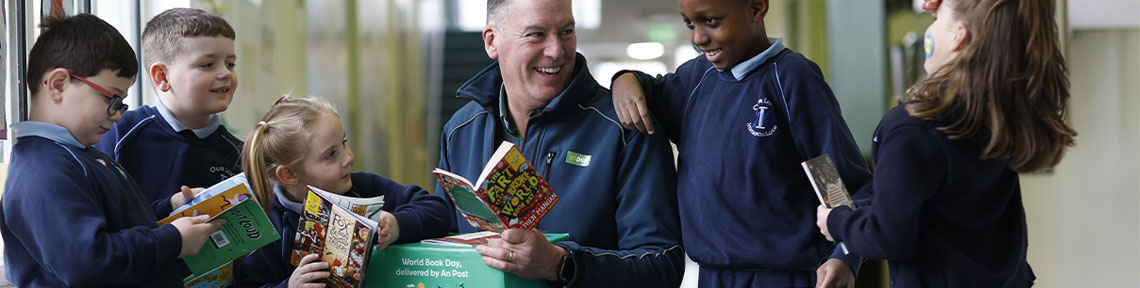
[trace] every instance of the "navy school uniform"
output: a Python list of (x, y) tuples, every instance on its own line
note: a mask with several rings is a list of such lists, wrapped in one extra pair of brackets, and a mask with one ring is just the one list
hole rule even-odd
[(1030, 287), (1035, 277), (1026, 259), (1027, 243), (1026, 219), (1020, 191), (1018, 174), (1009, 168), (1006, 160), (996, 159), (980, 160), (978, 156), (987, 143), (984, 139), (950, 140), (936, 128), (949, 124), (948, 120), (930, 121), (911, 117), (901, 105), (889, 111), (876, 129), (872, 151), (876, 172), (872, 186), (874, 198), (869, 206), (862, 206), (853, 211), (845, 207), (835, 208), (827, 219), (828, 228), (834, 239), (845, 242), (850, 251), (866, 257), (888, 260), (891, 287)]
[[(450, 231), (450, 211), (443, 199), (415, 185), (403, 185), (379, 175), (365, 172), (353, 172), (350, 176), (352, 180), (352, 188), (343, 195), (347, 196), (365, 198), (384, 196), (385, 203), (381, 210), (391, 213), (397, 219), (400, 234), (396, 244), (444, 236)], [(266, 212), (281, 236), (281, 240), (267, 245), (240, 260), (235, 273), (237, 287), (287, 287), (288, 281), (296, 267), (290, 264), (291, 257), (303, 203), (294, 202), (286, 198), (282, 187), (274, 186), (275, 199), (259, 199), (259, 201), (272, 201), (271, 210)], [(368, 275), (368, 277), (385, 277), (382, 275)]]
[(164, 215), (172, 211), (169, 202), (147, 203), (134, 181), (113, 159), (91, 147), (80, 144), (66, 128), (42, 122), (27, 122), (12, 124), (16, 137), (0, 212), (0, 230), (3, 236), (9, 280), (18, 287), (66, 287), (81, 286), (134, 287), (181, 287), (183, 277), (190, 275), (183, 262), (178, 259), (182, 244), (180, 233), (173, 225), (157, 226), (156, 211)]
[(240, 159), (243, 142), (234, 136), (221, 124), (218, 115), (211, 115), (209, 126), (191, 131), (176, 119), (161, 102), (156, 106), (145, 106), (127, 112), (101, 139), (94, 147), (114, 158), (135, 178), (148, 201), (167, 199), (179, 192), (181, 184), (191, 187), (210, 187), (241, 172)]
[[(678, 149), (678, 191), (684, 246), (690, 257), (700, 265), (700, 286), (728, 287), (814, 286), (816, 268), (830, 257), (842, 260), (856, 273), (863, 259), (853, 255), (845, 255), (815, 229), (815, 211), (819, 203), (800, 162), (829, 152), (849, 191), (858, 191), (870, 178), (869, 170), (841, 115), (840, 107), (817, 66), (809, 60), (785, 47), (780, 39), (770, 39), (773, 43), (766, 51), (727, 70), (718, 70), (702, 55), (681, 65), (674, 74), (654, 77), (634, 71), (646, 94), (650, 108)], [(856, 193), (857, 201), (866, 198)]]

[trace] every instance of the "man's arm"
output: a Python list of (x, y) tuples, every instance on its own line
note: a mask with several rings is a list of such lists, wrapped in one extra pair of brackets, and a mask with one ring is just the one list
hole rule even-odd
[(664, 136), (660, 134), (649, 135), (631, 132), (627, 137), (628, 141), (621, 154), (622, 162), (618, 178), (620, 190), (617, 195), (620, 204), (614, 219), (620, 236), (617, 251), (582, 246), (572, 241), (560, 242), (555, 245), (565, 248), (572, 254), (575, 273), (570, 282), (571, 287), (677, 287), (684, 273), (684, 252), (681, 246), (681, 234), (676, 192), (676, 174), (673, 164), (672, 150)]

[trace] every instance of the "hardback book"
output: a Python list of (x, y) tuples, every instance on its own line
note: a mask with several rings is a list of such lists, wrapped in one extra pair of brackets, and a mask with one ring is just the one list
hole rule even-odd
[[(811, 183), (817, 197), (822, 204), (829, 208), (834, 208), (840, 206), (847, 206), (852, 209), (856, 208), (843, 182), (839, 173), (829, 155), (825, 153), (822, 155), (803, 162), (801, 164)], [(843, 243), (839, 243), (845, 254), (849, 253), (846, 247)]]
[(223, 228), (213, 233), (196, 255), (183, 258), (193, 275), (200, 276), (270, 243), (279, 240), (280, 236), (253, 194), (243, 174), (239, 174), (212, 186), (197, 195), (188, 203), (177, 209), (167, 217), (158, 221), (159, 226), (168, 224), (179, 218), (206, 214), (211, 216), (210, 220), (227, 219)]
[(459, 175), (437, 168), (432, 172), (437, 176), (443, 188), (469, 224), (480, 229), (498, 232), (511, 228), (532, 229), (553, 207), (560, 200), (544, 179), (513, 143), (504, 141), (492, 156), (475, 183)]
[(421, 243), (428, 244), (454, 246), (460, 246), (467, 247), (487, 244), (490, 239), (500, 238), (500, 233), (493, 231), (478, 231), (480, 232), (475, 232), (453, 235), (437, 238), (425, 239), (420, 241)]
[(328, 199), (325, 195), (332, 194), (309, 185), (309, 189), (295, 236), (291, 262), (295, 267), (299, 264), (302, 257), (311, 254), (321, 255), (320, 260), (329, 264), (330, 277), (324, 279), (324, 283), (331, 287), (363, 287), (364, 274), (370, 248), (374, 242), (378, 223)]

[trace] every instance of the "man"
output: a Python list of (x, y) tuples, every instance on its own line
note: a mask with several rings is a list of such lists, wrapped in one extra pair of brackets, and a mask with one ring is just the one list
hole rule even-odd
[[(483, 33), (486, 53), (496, 61), (462, 85), (457, 96), (473, 100), (458, 111), (444, 127), (439, 167), (475, 180), (501, 141), (515, 142), (561, 199), (538, 225), (537, 230), (554, 233), (569, 233), (570, 241), (551, 244), (538, 231), (515, 229), (504, 231), (501, 238), (477, 249), (488, 266), (529, 279), (545, 279), (555, 286), (600, 287), (628, 286), (647, 287), (679, 286), (684, 267), (675, 189), (676, 182), (671, 149), (663, 135), (649, 135), (624, 130), (617, 119), (608, 90), (599, 86), (590, 74), (583, 56), (575, 53), (576, 37), (570, 0), (488, 0), (488, 24)], [(453, 209), (452, 228), (462, 232), (476, 231)]]

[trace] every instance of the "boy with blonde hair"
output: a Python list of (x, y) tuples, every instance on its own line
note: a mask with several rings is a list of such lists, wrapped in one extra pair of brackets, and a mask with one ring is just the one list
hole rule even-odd
[(168, 198), (179, 191), (180, 185), (192, 187), (207, 187), (240, 173), (240, 151), (243, 143), (220, 124), (218, 113), (227, 109), (238, 83), (234, 67), (236, 60), (234, 49), (235, 31), (223, 18), (199, 9), (175, 8), (160, 13), (148, 22), (142, 35), (143, 61), (160, 101), (154, 106), (146, 106), (127, 112), (96, 147), (114, 158), (131, 174), (135, 176), (148, 201)]
[(31, 100), (29, 120), (11, 125), (15, 137), (3, 200), (0, 206), (0, 231), (3, 237), (9, 280), (18, 287), (116, 286), (121, 287), (181, 287), (182, 279), (189, 274), (180, 258), (196, 254), (211, 233), (218, 230), (225, 221), (205, 222), (209, 215), (181, 218), (168, 225), (158, 227), (156, 214), (164, 215), (187, 200), (182, 197), (173, 197), (169, 200), (146, 201), (132, 178), (113, 159), (91, 147), (120, 118), (127, 107), (122, 101), (137, 72), (138, 66), (133, 50), (115, 28), (93, 15), (82, 14), (71, 17), (44, 19), (43, 31), (30, 51), (27, 74)]

